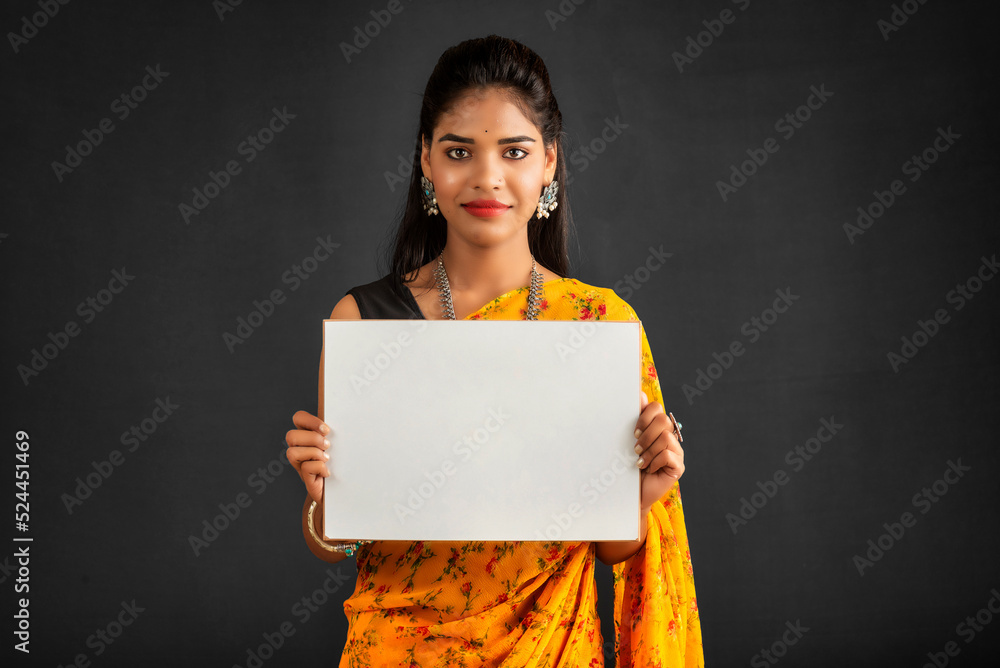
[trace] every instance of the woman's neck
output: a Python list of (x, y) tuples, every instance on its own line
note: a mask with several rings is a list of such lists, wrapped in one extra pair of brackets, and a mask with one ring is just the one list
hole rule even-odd
[(528, 284), (530, 281), (532, 262), (531, 254), (526, 244), (513, 248), (493, 248), (459, 247), (454, 243), (446, 246), (443, 252), (444, 265), (452, 291), (460, 293), (467, 292), (489, 294), (501, 294)]

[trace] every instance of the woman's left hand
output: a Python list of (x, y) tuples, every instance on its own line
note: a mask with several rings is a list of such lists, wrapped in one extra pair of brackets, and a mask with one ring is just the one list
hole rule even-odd
[(637, 431), (641, 432), (637, 439), (636, 453), (638, 458), (642, 457), (641, 472), (641, 509), (644, 514), (668, 492), (684, 473), (684, 452), (673, 430), (673, 424), (660, 403), (650, 402), (645, 392), (641, 392), (640, 416), (636, 424)]

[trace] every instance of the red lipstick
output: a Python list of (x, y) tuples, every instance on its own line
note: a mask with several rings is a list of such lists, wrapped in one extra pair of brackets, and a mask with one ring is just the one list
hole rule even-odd
[(497, 200), (489, 200), (477, 199), (461, 205), (473, 216), (482, 217), (493, 217), (501, 215), (511, 207)]

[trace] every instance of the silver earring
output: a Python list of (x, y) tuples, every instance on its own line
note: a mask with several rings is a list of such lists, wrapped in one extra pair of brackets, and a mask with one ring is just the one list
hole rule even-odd
[(421, 178), (421, 190), (424, 210), (429, 215), (437, 215), (439, 212), (432, 182), (423, 175)]
[(538, 201), (536, 215), (538, 219), (549, 217), (549, 212), (554, 210), (558, 204), (556, 197), (558, 192), (558, 182), (553, 179), (543, 190)]

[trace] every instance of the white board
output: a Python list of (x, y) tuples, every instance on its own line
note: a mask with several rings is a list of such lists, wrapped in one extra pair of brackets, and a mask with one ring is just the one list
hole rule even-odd
[(379, 320), (324, 320), (324, 421), (331, 427), (329, 471), (324, 490), (324, 533), (328, 540), (556, 541), (635, 540), (639, 537), (640, 478), (633, 432), (640, 412), (641, 366), (640, 322)]

